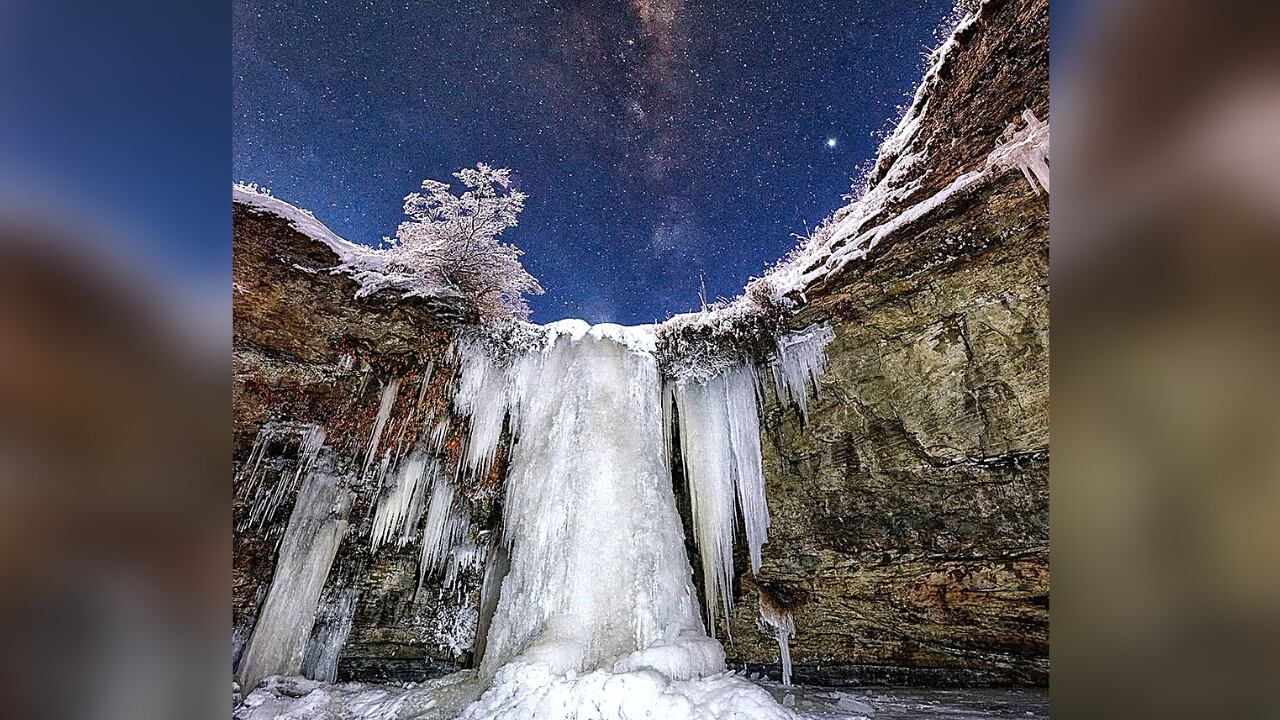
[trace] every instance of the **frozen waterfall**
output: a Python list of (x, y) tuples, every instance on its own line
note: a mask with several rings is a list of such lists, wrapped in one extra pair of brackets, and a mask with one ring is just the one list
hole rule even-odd
[[(791, 717), (762, 690), (724, 668), (724, 649), (707, 633), (700, 616), (670, 478), (665, 420), (673, 403), (681, 419), (680, 442), (694, 497), (696, 536), (708, 582), (708, 614), (717, 603), (728, 609), (736, 505), (744, 517), (753, 571), (758, 569), (768, 525), (761, 464), (758, 408), (762, 387), (754, 365), (746, 362), (711, 381), (662, 387), (650, 329), (566, 321), (549, 326), (542, 346), (500, 355), (478, 342), (462, 342), (454, 349), (462, 370), (454, 408), (472, 419), (465, 461), (471, 472), (487, 472), (499, 447), (504, 419), (513, 439), (503, 507), (503, 541), (509, 550), (510, 564), (486, 638), (480, 672), (493, 683), (463, 718)], [(802, 374), (814, 364), (802, 359)]]
[[(442, 577), (441, 592), (459, 592), (459, 577), (485, 564), (475, 651), (479, 669), (403, 692), (392, 704), (433, 709), (433, 716), (481, 720), (669, 718), (795, 718), (763, 689), (725, 668), (725, 650), (708, 630), (732, 608), (735, 534), (741, 522), (752, 573), (760, 572), (769, 525), (759, 422), (769, 378), (781, 406), (803, 415), (824, 363), (830, 328), (815, 327), (779, 340), (774, 357), (760, 366), (746, 357), (709, 378), (664, 379), (658, 367), (654, 329), (564, 321), (543, 327), (523, 326), (517, 342), (473, 337), (456, 341), (450, 354), (458, 367), (452, 407), (466, 422), (459, 472), (445, 471), (438, 456), (449, 418), (422, 417), (430, 438), (407, 436), (409, 421), (393, 421), (401, 382), (391, 378), (382, 388), (368, 443), (351, 479), (376, 492), (369, 517), (368, 550), (382, 552), (420, 542), (418, 593), (426, 577)], [(284, 480), (284, 490), (260, 479), (252, 485), (267, 516), (294, 477), (303, 483), (281, 543), (275, 576), (237, 675), (251, 689), (266, 675), (299, 673), (331, 681), (359, 598), (356, 588), (332, 587), (323, 599), (320, 594), (347, 524), (350, 496), (339, 479), (317, 468), (313, 446), (323, 442), (323, 432), (280, 425), (265, 426), (243, 472), (268, 478), (264, 447), (298, 438), (299, 470), (271, 469)], [(507, 457), (500, 531), (477, 530), (465, 491), (476, 478), (489, 476), (499, 455)], [(679, 469), (687, 481), (706, 599), (697, 598), (671, 477)], [(788, 639), (794, 631), (789, 614), (771, 622), (789, 681)], [(416, 417), (423, 404), (425, 378), (416, 403), (399, 403)], [(243, 717), (268, 717), (270, 702), (258, 712), (247, 705)], [(272, 694), (269, 688), (257, 691), (255, 703)], [(678, 446), (682, 468), (670, 466)], [(393, 447), (379, 454), (384, 434)], [(387, 690), (373, 693), (392, 703)]]

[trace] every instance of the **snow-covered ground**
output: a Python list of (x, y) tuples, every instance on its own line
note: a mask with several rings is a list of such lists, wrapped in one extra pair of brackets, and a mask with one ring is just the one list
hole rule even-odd
[[(862, 718), (877, 720), (1049, 720), (1048, 690), (1037, 688), (933, 689), (917, 688), (785, 686), (768, 680), (757, 679), (751, 681), (796, 715), (797, 720), (826, 720)], [(465, 672), (424, 683), (397, 685), (375, 685), (359, 683), (328, 684), (297, 678), (273, 678), (251, 695), (235, 714), (236, 720), (429, 720), (451, 718), (481, 690), (473, 673)]]

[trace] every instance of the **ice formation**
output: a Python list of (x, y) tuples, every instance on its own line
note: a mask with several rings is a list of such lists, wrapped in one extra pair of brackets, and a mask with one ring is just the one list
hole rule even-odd
[(425, 579), (445, 569), (453, 556), (453, 550), (463, 541), (470, 524), (470, 518), (461, 503), (452, 480), (436, 472), (431, 484), (431, 495), (423, 529), (417, 590), (421, 591)]
[(437, 460), (422, 453), (413, 453), (397, 467), (392, 477), (391, 484), (385, 487), (375, 510), (370, 540), (372, 548), (377, 549), (380, 545), (393, 543), (397, 547), (403, 547), (414, 539), (422, 511), (422, 505), (425, 489), (439, 473)]
[(338, 656), (353, 626), (353, 618), (360, 592), (359, 588), (348, 587), (333, 590), (330, 597), (323, 599), (316, 612), (314, 625), (302, 666), (302, 674), (309, 678), (331, 682), (336, 680)]
[(789, 638), (795, 634), (794, 622), (791, 613), (777, 607), (762, 595), (760, 603), (760, 618), (763, 624), (772, 630), (779, 645), (780, 660), (782, 667), (782, 682), (784, 686), (790, 686), (792, 665), (789, 649)]
[(352, 498), (341, 478), (320, 470), (311, 470), (304, 480), (282, 539), (275, 572), (252, 635), (240, 661), (236, 676), (242, 687), (253, 688), (266, 676), (279, 674), (296, 674), (300, 671), (322, 591), (338, 548), (347, 528), (347, 516)]
[(1030, 109), (1025, 109), (1021, 115), (1026, 125), (1019, 130), (1013, 123), (1005, 131), (1006, 141), (994, 150), (989, 157), (987, 163), (988, 167), (1003, 168), (1017, 167), (1021, 170), (1033, 190), (1038, 194), (1042, 188), (1045, 193), (1050, 193), (1050, 174), (1049, 165), (1050, 139), (1049, 126), (1038, 119)]
[(683, 381), (675, 383), (674, 389), (684, 470), (691, 493), (694, 539), (700, 551), (708, 627), (714, 631), (714, 611), (719, 607), (727, 617), (730, 608), (735, 522), (735, 495), (742, 513), (753, 572), (758, 569), (769, 522), (764, 496), (758, 415), (758, 378), (754, 365), (742, 363), (736, 368), (705, 382)]
[[(664, 452), (662, 390), (650, 329), (590, 326), (578, 320), (550, 325), (545, 344), (500, 360), (476, 343), (457, 346), (462, 372), (456, 407), (472, 415), (467, 462), (479, 470), (491, 463), (504, 417), (514, 438), (503, 506), (503, 538), (511, 560), (485, 641), (480, 676), (493, 679), (487, 692), (462, 715), (466, 718), (616, 718), (641, 716), (678, 718), (791, 717), (762, 691), (739, 676), (724, 673), (723, 648), (706, 633), (699, 615)], [(723, 441), (755, 451), (754, 473), (759, 474), (759, 425), (731, 424), (727, 404), (716, 425)], [(757, 385), (754, 370), (745, 368), (724, 383), (719, 402), (728, 403), (727, 393), (747, 393), (754, 411)], [(713, 475), (732, 480), (713, 500), (733, 513), (735, 492), (731, 470)], [(708, 448), (717, 459), (736, 451)]]
[(785, 405), (795, 405), (807, 423), (808, 396), (811, 389), (816, 392), (818, 379), (825, 369), (826, 355), (825, 348), (834, 338), (834, 332), (828, 324), (812, 326), (803, 331), (786, 336), (780, 340), (776, 356), (770, 365), (779, 402)]
[[(731, 584), (733, 576), (733, 541), (736, 529), (735, 496), (742, 520), (752, 572), (759, 572), (762, 546), (766, 541), (770, 518), (766, 504), (760, 442), (759, 400), (763, 389), (755, 365), (741, 359), (735, 367), (702, 381), (695, 375), (668, 382), (663, 398), (664, 427), (671, 432), (673, 410), (678, 423), (684, 473), (690, 489), (695, 544), (699, 547), (708, 627), (714, 629), (714, 614), (717, 607), (727, 616), (731, 607)], [(808, 394), (825, 366), (825, 347), (835, 336), (829, 325), (822, 324), (780, 338), (771, 368), (777, 394), (782, 403), (794, 404), (806, 415)], [(670, 455), (672, 440), (669, 435), (664, 441)]]
[[(253, 495), (248, 513), (240, 524), (239, 529), (256, 528), (260, 530), (267, 529), (283, 501), (297, 488), (300, 480), (310, 472), (326, 440), (325, 428), (309, 423), (286, 423), (273, 421), (265, 424), (259, 429), (249, 454), (241, 468), (237, 481), (244, 493)], [(273, 443), (286, 443), (296, 441), (298, 446), (297, 463), (292, 473), (277, 467), (273, 478), (264, 464), (268, 449)]]
[[(379, 408), (374, 423), (368, 448), (366, 454), (361, 476), (368, 477), (370, 468), (376, 460), (378, 450), (384, 430), (398, 395), (400, 384), (400, 378), (393, 378), (384, 385), (380, 398)], [(379, 475), (385, 472), (389, 457), (384, 457), (382, 466)]]

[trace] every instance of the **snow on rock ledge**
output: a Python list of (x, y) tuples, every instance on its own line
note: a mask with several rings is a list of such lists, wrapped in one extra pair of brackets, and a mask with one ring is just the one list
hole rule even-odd
[[(297, 231), (330, 248), (339, 258), (340, 264), (332, 268), (325, 268), (328, 272), (348, 274), (361, 286), (355, 297), (363, 297), (385, 290), (397, 291), (405, 298), (453, 299), (461, 297), (457, 290), (427, 281), (420, 277), (392, 271), (388, 266), (386, 259), (374, 248), (351, 242), (339, 236), (317, 219), (313, 213), (271, 195), (269, 191), (252, 183), (233, 183), (232, 201), (258, 211), (271, 213), (288, 220)], [(315, 273), (315, 269), (299, 267), (302, 271)]]

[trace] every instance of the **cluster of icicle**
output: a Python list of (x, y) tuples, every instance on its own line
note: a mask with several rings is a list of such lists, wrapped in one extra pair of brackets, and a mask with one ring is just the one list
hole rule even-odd
[[(326, 436), (324, 428), (314, 424), (272, 421), (264, 424), (257, 433), (248, 457), (239, 472), (235, 483), (250, 504), (249, 511), (237, 530), (251, 529), (277, 531), (284, 525), (275, 521), (275, 516), (285, 498), (294, 495), (302, 479), (310, 473), (324, 444)], [(268, 450), (275, 444), (297, 444), (297, 460), (294, 472), (269, 472)]]
[[(440, 458), (447, 425), (423, 413), (427, 373), (412, 405), (400, 404), (401, 379), (389, 379), (383, 387), (357, 482), (378, 491), (368, 541), (374, 549), (421, 544), (418, 589), (428, 575), (443, 574), (445, 588), (458, 589), (462, 575), (485, 566), (481, 604), (492, 612), (478, 629), (476, 614), (457, 615), (457, 631), (485, 634), (474, 642), (482, 663), (473, 701), (456, 707), (465, 719), (624, 717), (642, 709), (663, 717), (792, 717), (762, 690), (724, 669), (724, 649), (705, 629), (714, 628), (716, 610), (730, 611), (734, 533), (741, 516), (753, 571), (758, 571), (768, 529), (760, 441), (760, 411), (771, 378), (777, 399), (805, 415), (834, 333), (824, 325), (782, 338), (768, 369), (746, 360), (714, 377), (663, 381), (657, 365), (653, 329), (563, 321), (541, 329), (539, 342), (503, 354), (480, 340), (459, 340), (450, 353), (458, 368), (452, 403), (470, 428), (455, 477), (442, 471)], [(270, 517), (288, 492), (303, 479), (270, 592), (237, 676), (251, 688), (266, 674), (306, 672), (310, 677), (331, 679), (359, 596), (337, 588), (320, 597), (346, 524), (349, 499), (340, 479), (312, 468), (325, 432), (314, 426), (267, 424), (242, 471), (256, 495), (251, 518)], [(458, 486), (489, 474), (504, 438), (511, 440), (500, 538), (474, 532)], [(695, 531), (706, 589), (706, 625), (699, 612), (671, 482), (676, 418), (681, 454), (693, 501)], [(269, 444), (298, 442), (299, 466), (275, 484), (264, 483)]]
[[(663, 394), (665, 441), (669, 458), (677, 426), (684, 472), (690, 489), (695, 541), (700, 551), (708, 626), (714, 631), (714, 611), (720, 607), (727, 618), (732, 603), (733, 543), (736, 528), (735, 499), (743, 521), (752, 572), (758, 572), (769, 525), (761, 455), (759, 408), (767, 390), (754, 363), (744, 361), (734, 368), (702, 382), (692, 378), (667, 381)], [(807, 421), (808, 395), (816, 391), (818, 379), (825, 368), (825, 349), (835, 335), (825, 323), (782, 338), (770, 369), (777, 398), (784, 406), (794, 405)]]
[(380, 459), (377, 452), (383, 444), (383, 435), (400, 391), (400, 378), (392, 378), (383, 388), (362, 471), (365, 481), (377, 486), (378, 500), (374, 512), (370, 534), (370, 546), (375, 550), (385, 545), (401, 548), (420, 538), (420, 555), (417, 591), (421, 591), (427, 577), (444, 573), (446, 589), (457, 590), (463, 571), (476, 566), (477, 550), (464, 543), (470, 529), (471, 519), (457, 491), (455, 480), (442, 472), (440, 460), (448, 430), (447, 418), (437, 421), (429, 415), (423, 424), (432, 428), (423, 441), (405, 435), (422, 409), (426, 390), (431, 380), (432, 368), (428, 367), (422, 378), (417, 398), (394, 441), (387, 442)]

